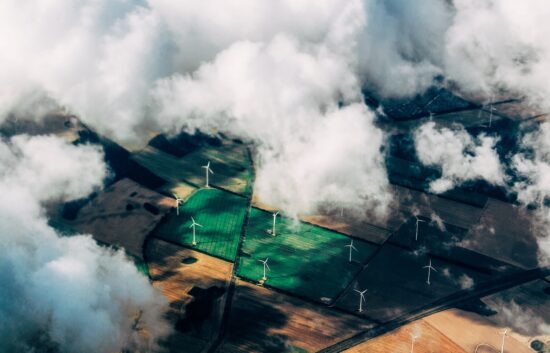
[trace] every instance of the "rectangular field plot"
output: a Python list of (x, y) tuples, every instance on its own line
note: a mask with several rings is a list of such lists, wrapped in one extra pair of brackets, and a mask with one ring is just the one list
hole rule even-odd
[(205, 169), (201, 167), (211, 161), (210, 166), (214, 173), (209, 176), (209, 184), (240, 194), (251, 194), (252, 169), (246, 146), (237, 144), (224, 144), (218, 147), (209, 146), (200, 148), (180, 158), (149, 146), (138, 153), (133, 154), (132, 158), (137, 162), (169, 182), (173, 186), (183, 183), (188, 183), (198, 187), (205, 186)]
[[(366, 304), (362, 313), (366, 317), (375, 321), (383, 323), (432, 304), (437, 300), (462, 290), (470, 288), (494, 277), (486, 272), (480, 271), (438, 258), (431, 258), (432, 267), (437, 270), (431, 272), (430, 284), (427, 283), (427, 269), (423, 267), (429, 265), (430, 255), (420, 251), (413, 251), (386, 243), (383, 247), (369, 263), (368, 267), (364, 269), (358, 277), (356, 287), (360, 290), (367, 289), (366, 298)], [(360, 296), (352, 290), (348, 290), (338, 301), (336, 306), (350, 312), (358, 310)]]
[(201, 189), (191, 196), (184, 204), (180, 205), (179, 216), (175, 211), (166, 217), (155, 231), (153, 236), (187, 246), (192, 246), (193, 235), (191, 227), (191, 216), (203, 227), (196, 227), (196, 238), (197, 244), (192, 248), (232, 262), (235, 258), (248, 202), (245, 198), (216, 189)]
[(236, 284), (236, 288), (228, 324), (228, 334), (220, 351), (226, 353), (275, 352), (295, 353), (300, 352), (316, 352), (339, 341), (347, 338), (362, 330), (369, 329), (373, 325), (365, 320), (317, 305), (240, 280)]
[(263, 264), (258, 260), (269, 258), (268, 263), (271, 270), (267, 273), (266, 285), (276, 288), (301, 296), (325, 303), (330, 303), (349, 283), (375, 251), (377, 247), (361, 240), (354, 240), (354, 246), (358, 251), (353, 251), (351, 264), (349, 260), (349, 249), (344, 246), (350, 244), (350, 238), (344, 235), (326, 229), (303, 223), (296, 224), (293, 220), (277, 217), (276, 236), (272, 236), (269, 232), (272, 228), (273, 219), (272, 214), (252, 207), (250, 214), (249, 223), (242, 250), (238, 271), (238, 275), (249, 280), (256, 282), (262, 279), (263, 273)]

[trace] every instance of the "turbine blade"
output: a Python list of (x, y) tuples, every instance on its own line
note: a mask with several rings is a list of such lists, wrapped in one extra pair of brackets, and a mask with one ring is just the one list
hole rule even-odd
[(195, 223), (196, 226), (203, 227), (203, 226), (197, 223)]

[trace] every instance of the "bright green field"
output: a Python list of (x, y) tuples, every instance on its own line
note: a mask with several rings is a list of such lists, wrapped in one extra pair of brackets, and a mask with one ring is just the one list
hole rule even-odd
[(154, 232), (154, 236), (163, 239), (191, 247), (192, 243), (191, 217), (194, 217), (195, 221), (204, 227), (196, 227), (196, 234), (197, 244), (194, 248), (205, 253), (231, 261), (235, 260), (239, 240), (248, 202), (245, 198), (216, 189), (200, 189), (191, 196), (184, 204), (180, 206), (179, 215), (174, 211), (168, 215)]
[(377, 247), (368, 243), (358, 240), (354, 240), (354, 245), (358, 251), (353, 253), (353, 261), (349, 264), (349, 249), (344, 246), (350, 243), (350, 238), (341, 234), (305, 223), (295, 224), (293, 220), (277, 217), (277, 236), (273, 237), (266, 231), (272, 227), (272, 214), (252, 207), (238, 271), (238, 275), (249, 280), (258, 281), (263, 277), (263, 264), (258, 261), (269, 257), (268, 265), (272, 268), (267, 275), (266, 285), (280, 289), (319, 301), (323, 298), (333, 298), (348, 285), (361, 268), (362, 264), (373, 254)]
[(252, 169), (245, 145), (229, 144), (218, 147), (203, 147), (181, 158), (176, 157), (154, 148), (150, 147), (132, 155), (132, 159), (162, 178), (168, 181), (174, 186), (180, 183), (185, 182), (201, 187), (205, 185), (205, 170), (201, 167), (210, 161), (213, 172), (210, 176), (210, 184), (236, 193), (249, 195), (251, 191)]

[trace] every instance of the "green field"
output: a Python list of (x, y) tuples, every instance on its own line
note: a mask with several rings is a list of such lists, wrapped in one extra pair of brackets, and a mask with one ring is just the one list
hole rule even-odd
[(201, 167), (210, 161), (213, 172), (210, 176), (210, 184), (237, 193), (247, 195), (251, 194), (252, 168), (245, 145), (236, 144), (225, 144), (219, 147), (202, 147), (180, 158), (174, 156), (149, 146), (143, 150), (132, 155), (132, 159), (163, 179), (169, 181), (168, 189), (181, 183), (188, 183), (200, 187), (205, 185), (205, 170)]
[(272, 268), (267, 275), (266, 285), (310, 298), (317, 301), (328, 302), (320, 298), (333, 298), (346, 287), (377, 248), (376, 246), (359, 240), (354, 240), (354, 245), (358, 251), (353, 253), (353, 261), (349, 263), (349, 249), (344, 246), (350, 243), (350, 237), (322, 228), (304, 223), (296, 224), (293, 220), (277, 217), (277, 234), (274, 238), (266, 231), (272, 227), (272, 214), (252, 207), (238, 271), (238, 275), (249, 280), (258, 281), (263, 277), (263, 265), (259, 261), (269, 257), (268, 265)]
[(192, 246), (191, 216), (204, 227), (196, 227), (196, 233), (197, 245), (193, 248), (211, 255), (231, 261), (235, 260), (239, 240), (248, 203), (248, 199), (213, 188), (211, 189), (201, 189), (194, 193), (184, 204), (180, 206), (179, 215), (174, 211), (168, 215), (154, 232), (153, 236), (190, 247)]

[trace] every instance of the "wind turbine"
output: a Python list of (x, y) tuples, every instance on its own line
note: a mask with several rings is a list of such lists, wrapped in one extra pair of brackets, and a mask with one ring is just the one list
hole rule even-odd
[(184, 202), (182, 201), (184, 200), (180, 198), (174, 193), (173, 195), (175, 199), (176, 211), (177, 215), (179, 215), (179, 207), (180, 203)]
[(258, 260), (258, 261), (263, 263), (263, 275), (262, 280), (265, 282), (267, 280), (266, 273), (266, 269), (269, 270), (270, 270), (269, 266), (268, 265), (268, 258), (264, 259), (266, 260)]
[[(487, 108), (485, 107), (489, 106), (489, 114), (490, 112), (489, 118), (489, 122), (488, 126), (490, 129), (492, 125), (493, 111), (495, 111), (496, 110), (493, 105), (494, 98), (494, 94), (492, 94), (490, 99), (488, 103), (484, 103), (482, 107), (483, 108)], [(478, 115), (478, 119), (479, 118), (481, 114), (481, 110), (480, 110)]]
[(273, 219), (272, 232), (272, 236), (276, 236), (276, 220), (277, 216), (279, 213), (279, 211), (275, 212), (277, 213), (273, 213)]
[(500, 353), (504, 353), (504, 347), (505, 339), (508, 335), (508, 329), (506, 329), (501, 333), (502, 337), (501, 349)]
[(199, 224), (193, 219), (195, 218), (191, 217), (192, 223), (189, 227), (190, 228), (192, 228), (193, 237), (192, 244), (194, 247), (197, 244), (196, 239), (196, 226), (202, 227), (203, 226)]
[(411, 351), (409, 352), (413, 353), (414, 351), (414, 346), (415, 342), (418, 337), (418, 336), (412, 333), (410, 334), (411, 336)]
[(431, 284), (430, 282), (430, 278), (431, 272), (432, 270), (436, 272), (438, 271), (432, 266), (431, 258), (428, 265), (423, 267), (428, 269), (428, 273), (427, 282), (425, 282), (429, 285)]
[(351, 264), (352, 260), (352, 252), (353, 250), (358, 251), (354, 246), (353, 244), (353, 240), (352, 238), (350, 244), (343, 246), (345, 247), (349, 247), (349, 261)]
[(360, 295), (359, 306), (359, 310), (357, 311), (362, 312), (363, 310), (363, 305), (364, 301), (366, 304), (365, 294), (367, 291), (367, 289), (360, 291), (356, 289), (353, 290), (358, 293)]
[(415, 215), (416, 222), (415, 237), (415, 241), (419, 240), (418, 239), (419, 226), (419, 222), (426, 222), (426, 221), (419, 219), (418, 216)]
[(210, 167), (210, 161), (208, 161), (207, 165), (200, 167), (205, 169), (206, 179), (205, 187), (207, 188), (211, 187), (209, 185), (209, 174), (214, 174), (214, 173)]

